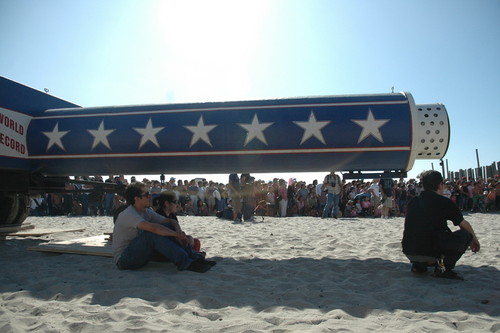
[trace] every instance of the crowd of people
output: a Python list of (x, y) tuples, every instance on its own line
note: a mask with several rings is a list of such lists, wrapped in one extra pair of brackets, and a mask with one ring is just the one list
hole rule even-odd
[[(166, 182), (146, 179), (141, 180), (149, 189), (151, 195), (150, 199), (153, 207), (157, 206), (157, 200), (161, 192), (168, 191), (174, 193), (179, 204), (179, 214), (203, 216), (215, 215), (236, 221), (256, 219), (254, 215), (280, 217), (291, 216), (336, 217), (378, 217), (387, 218), (397, 216), (405, 216), (408, 202), (423, 190), (421, 183), (415, 179), (382, 179), (345, 181), (336, 172), (330, 172), (320, 183), (316, 180), (309, 184), (295, 179), (287, 180), (276, 178), (271, 181), (257, 180), (249, 174), (230, 174), (227, 183), (218, 183), (204, 179), (180, 180), (173, 178)], [(73, 215), (78, 216), (107, 215), (112, 216), (117, 209), (125, 204), (125, 198), (115, 193), (98, 193), (89, 185), (74, 183), (67, 183), (67, 190), (78, 189), (77, 193), (54, 193), (33, 197), (31, 203), (31, 215)], [(457, 178), (452, 180), (445, 180), (445, 189), (443, 195), (447, 197), (464, 212), (477, 212), (498, 211), (500, 207), (500, 180), (497, 174), (494, 178), (482, 179)], [(105, 180), (99, 176), (94, 177), (75, 177), (75, 179), (114, 183), (126, 185), (130, 182), (123, 176), (110, 176)], [(131, 177), (130, 184), (136, 181), (135, 177)]]
[[(103, 182), (101, 177), (90, 178), (76, 177), (74, 182), (68, 182), (64, 194), (53, 193), (33, 198), (31, 207), (33, 215), (112, 215), (114, 224), (112, 248), (115, 264), (120, 269), (139, 269), (152, 260), (170, 261), (181, 271), (187, 270), (204, 274), (217, 264), (215, 260), (207, 260), (199, 239), (184, 233), (176, 216), (181, 214), (203, 216), (213, 215), (239, 223), (266, 217), (310, 216), (323, 218), (356, 217), (379, 217), (387, 219), (393, 216), (404, 216), (403, 251), (412, 264), (411, 272), (424, 275), (430, 267), (434, 267), (433, 277), (462, 280), (463, 276), (454, 271), (455, 265), (469, 247), (474, 253), (480, 251), (480, 243), (470, 223), (464, 219), (463, 212), (477, 212), (498, 211), (500, 198), (500, 177), (472, 180), (466, 178), (447, 180), (437, 171), (431, 170), (421, 173), (421, 179), (396, 180), (389, 178), (345, 181), (333, 170), (320, 182), (314, 180), (311, 184), (293, 179), (286, 180), (277, 178), (268, 182), (257, 180), (248, 173), (230, 174), (226, 184), (199, 179), (177, 181), (173, 177), (167, 182), (145, 179), (138, 181), (132, 176), (130, 183), (122, 176), (109, 176), (106, 182), (115, 183), (125, 189), (123, 195), (98, 191), (99, 185), (94, 182)], [(453, 231), (447, 226), (450, 220), (459, 229)]]

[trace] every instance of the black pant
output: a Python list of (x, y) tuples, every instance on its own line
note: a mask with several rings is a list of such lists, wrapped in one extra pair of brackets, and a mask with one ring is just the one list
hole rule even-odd
[(444, 233), (440, 234), (438, 238), (437, 251), (443, 255), (444, 255), (444, 264), (447, 270), (453, 269), (456, 263), (467, 249), (471, 242), (473, 237), (472, 234), (465, 230), (462, 229), (457, 231), (449, 233)]

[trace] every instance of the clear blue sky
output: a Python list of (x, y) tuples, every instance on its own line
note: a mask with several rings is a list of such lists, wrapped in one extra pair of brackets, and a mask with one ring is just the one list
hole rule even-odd
[[(446, 157), (451, 171), (476, 166), (475, 149), (479, 149), (480, 162), (483, 166), (499, 160), (500, 148), (498, 144), (500, 79), (500, 0), (464, 1), (460, 0), (432, 1), (318, 0), (222, 1), (28, 0), (0, 0), (0, 75), (41, 90), (48, 88), (51, 94), (83, 106), (145, 104), (196, 101), (215, 101), (321, 95), (384, 93), (394, 90), (411, 92), (417, 104), (441, 102), (447, 107), (451, 124), (451, 143)], [(439, 169), (437, 160), (416, 161), (408, 176), (413, 177), (432, 166)], [(311, 175), (298, 175), (295, 177), (311, 179)]]

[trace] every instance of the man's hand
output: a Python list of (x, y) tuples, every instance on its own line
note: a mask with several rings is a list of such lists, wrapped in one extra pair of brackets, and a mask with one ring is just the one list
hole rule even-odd
[(188, 239), (186, 234), (184, 233), (186, 232), (178, 232), (176, 237), (179, 244), (183, 246), (187, 246), (188, 244)]
[(475, 237), (474, 237), (470, 244), (470, 249), (471, 247), (472, 252), (478, 252), (480, 249), (480, 244), (477, 238)]
[(469, 222), (468, 222), (465, 220), (463, 220), (458, 226), (462, 229), (467, 231), (472, 234), (473, 238), (470, 244), (470, 247), (473, 252), (478, 252), (480, 248), (480, 245), (478, 239), (475, 234), (473, 229)]

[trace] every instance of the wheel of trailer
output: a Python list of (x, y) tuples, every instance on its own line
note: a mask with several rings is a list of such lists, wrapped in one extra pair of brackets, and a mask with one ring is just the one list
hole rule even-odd
[(25, 195), (13, 194), (2, 194), (0, 197), (0, 228), (5, 227), (10, 227), (21, 226), (21, 225), (29, 214), (29, 197)]
[(30, 197), (27, 195), (18, 195), (18, 204), (19, 202), (18, 212), (17, 216), (14, 218), (13, 225), (21, 225), (29, 215), (30, 209)]

